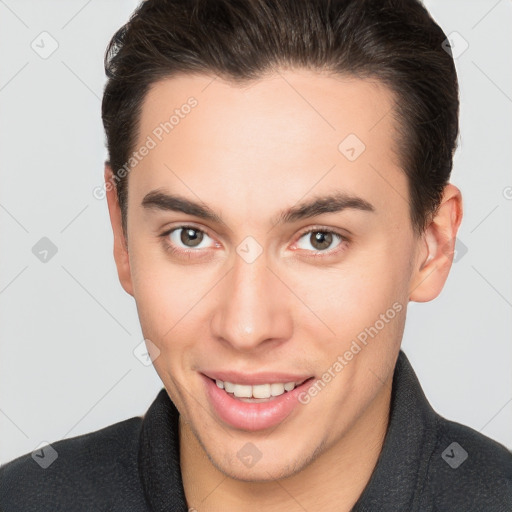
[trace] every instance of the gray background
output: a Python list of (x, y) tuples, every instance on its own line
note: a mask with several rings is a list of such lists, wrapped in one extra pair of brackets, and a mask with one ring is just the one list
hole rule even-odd
[[(102, 63), (105, 47), (116, 29), (128, 19), (137, 1), (99, 1), (0, 0), (0, 230), (0, 463), (35, 449), (43, 441), (51, 442), (89, 432), (145, 412), (162, 385), (152, 366), (144, 366), (132, 353), (142, 339), (134, 302), (119, 285), (112, 254), (112, 236), (105, 200), (94, 199), (91, 191), (102, 183), (106, 154), (100, 115), (100, 101), (104, 80)], [(461, 133), (452, 180), (462, 191), (465, 201), (465, 216), (459, 235), (457, 259), (442, 295), (430, 304), (411, 303), (403, 345), (433, 406), (444, 416), (470, 426), (512, 448), (511, 241), (512, 177), (510, 173), (512, 133), (511, 1), (430, 0), (425, 3), (446, 34), (454, 32), (455, 54), (470, 46), (456, 58), (461, 90)], [(57, 253), (44, 264), (31, 250), (45, 236), (57, 247)], [(58, 47), (51, 56), (40, 57), (57, 43)]]

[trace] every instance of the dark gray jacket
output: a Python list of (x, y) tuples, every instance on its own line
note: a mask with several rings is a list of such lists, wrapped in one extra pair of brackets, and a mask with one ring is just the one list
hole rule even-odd
[[(22, 456), (0, 467), (0, 512), (187, 512), (179, 462), (178, 412), (163, 388), (144, 417), (135, 417), (91, 433), (52, 443), (41, 451)], [(354, 508), (354, 512), (512, 512), (512, 454), (502, 445), (467, 427), (447, 420), (435, 413), (426, 399), (415, 374), (405, 354), (401, 351), (396, 365), (393, 382), (390, 422), (384, 445), (372, 477)], [(58, 456), (47, 468), (42, 468), (56, 456), (52, 448)]]

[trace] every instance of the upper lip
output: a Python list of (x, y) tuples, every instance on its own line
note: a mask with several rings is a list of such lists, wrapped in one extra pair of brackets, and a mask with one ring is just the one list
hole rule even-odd
[(204, 371), (203, 374), (209, 378), (215, 380), (219, 380), (232, 383), (246, 385), (253, 385), (273, 383), (287, 383), (291, 382), (300, 383), (312, 377), (311, 375), (275, 372), (263, 372), (251, 374), (231, 371)]

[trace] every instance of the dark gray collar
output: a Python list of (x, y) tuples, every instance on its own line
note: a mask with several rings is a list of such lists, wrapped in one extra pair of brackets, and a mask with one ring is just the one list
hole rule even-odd
[(152, 512), (188, 512), (182, 481), (180, 463), (178, 422), (179, 414), (175, 406), (169, 397), (165, 388), (163, 388), (144, 416), (141, 429), (138, 459), (139, 470), (146, 500)]
[[(399, 510), (417, 511), (422, 484), (425, 480), (430, 456), (434, 448), (436, 415), (425, 397), (414, 371), (405, 354), (400, 351), (394, 373), (393, 381), (389, 424), (383, 448), (371, 479), (353, 509), (354, 512), (395, 512)], [(139, 452), (139, 470), (147, 502), (153, 512), (187, 512), (180, 467), (178, 424), (179, 413), (163, 387), (143, 418)]]
[(427, 400), (415, 373), (404, 352), (400, 350), (393, 378), (389, 425), (382, 450), (371, 478), (352, 512), (395, 512), (399, 510), (415, 511), (419, 509), (419, 503), (422, 487), (426, 480), (428, 465), (436, 443), (436, 414)]

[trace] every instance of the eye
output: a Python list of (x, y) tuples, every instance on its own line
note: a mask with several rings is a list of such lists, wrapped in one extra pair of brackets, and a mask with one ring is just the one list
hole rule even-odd
[[(182, 254), (190, 256), (193, 253), (200, 253), (199, 249), (203, 249), (217, 246), (216, 242), (204, 231), (194, 226), (188, 225), (182, 225), (168, 230), (160, 235), (163, 239), (166, 249), (172, 253)], [(316, 253), (320, 252), (329, 254), (339, 252), (335, 249), (343, 244), (343, 242), (348, 242), (347, 238), (337, 232), (327, 229), (320, 229), (316, 228), (303, 233), (296, 243), (296, 247), (303, 250)]]
[(174, 246), (177, 251), (191, 249), (200, 249), (208, 247), (208, 240), (212, 240), (205, 232), (193, 226), (179, 226), (168, 231), (162, 235), (167, 241), (170, 241), (169, 245)]
[[(315, 229), (307, 232), (302, 235), (297, 242), (297, 246), (299, 249), (327, 252), (339, 246), (345, 239), (343, 236), (333, 231), (319, 229)], [(337, 243), (334, 246), (333, 243)]]

